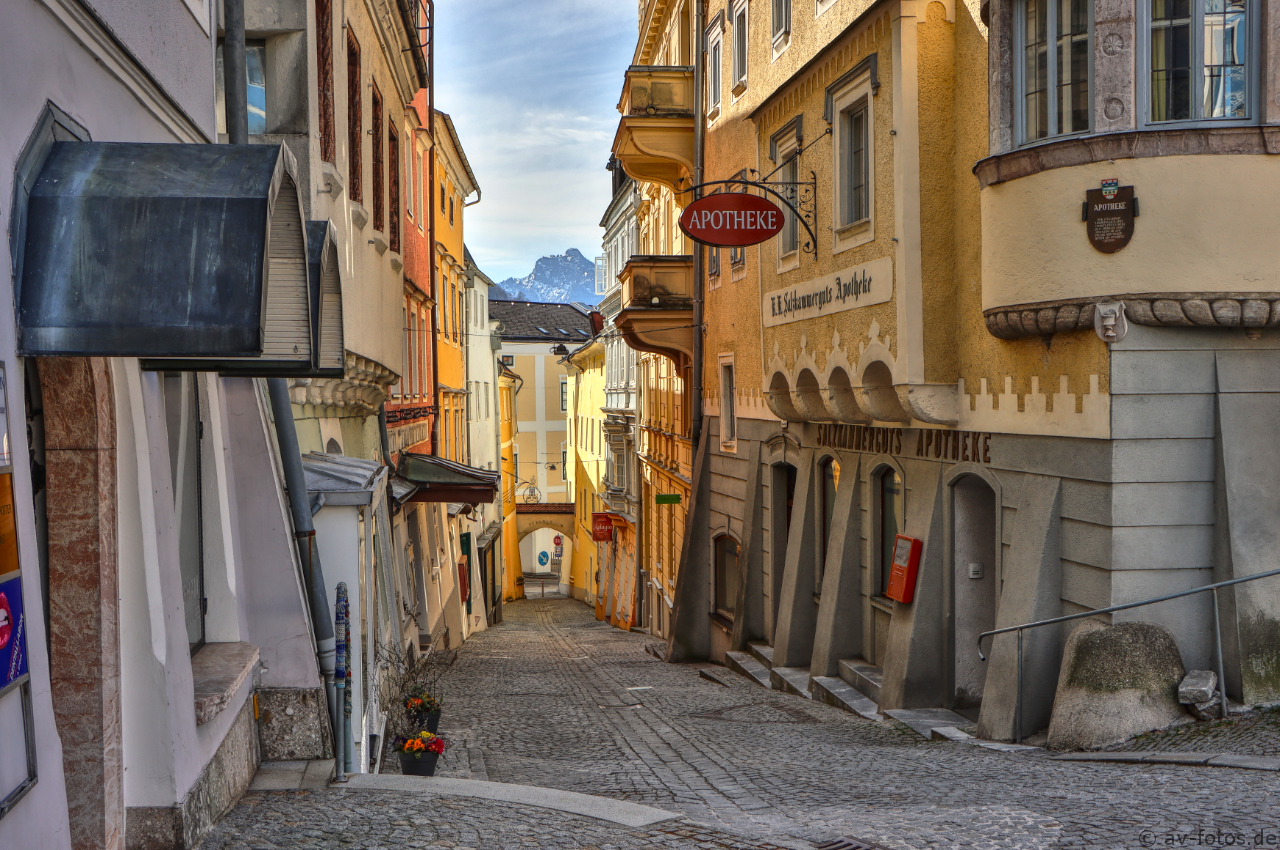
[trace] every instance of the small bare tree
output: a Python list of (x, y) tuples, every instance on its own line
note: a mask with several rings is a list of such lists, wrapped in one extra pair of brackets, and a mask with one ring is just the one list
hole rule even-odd
[(428, 650), (419, 654), (401, 644), (380, 644), (376, 647), (375, 661), (380, 671), (382, 705), (387, 714), (386, 739), (391, 741), (420, 731), (406, 709), (406, 701), (412, 697), (430, 694), (443, 700), (440, 680), (456, 658), (456, 652)]

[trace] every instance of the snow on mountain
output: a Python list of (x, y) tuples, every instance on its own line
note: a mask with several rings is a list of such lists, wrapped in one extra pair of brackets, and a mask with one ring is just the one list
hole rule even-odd
[[(545, 256), (537, 260), (531, 274), (522, 278), (507, 278), (496, 286), (510, 300), (521, 300), (562, 303), (581, 302), (596, 304), (594, 262), (586, 257), (576, 248), (570, 248), (564, 254)], [(499, 293), (491, 291), (491, 299)]]

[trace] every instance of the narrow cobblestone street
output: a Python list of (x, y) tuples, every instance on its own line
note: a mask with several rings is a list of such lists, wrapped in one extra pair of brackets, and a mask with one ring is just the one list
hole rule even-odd
[(1274, 772), (1177, 766), (1054, 762), (1044, 752), (999, 753), (964, 744), (929, 742), (897, 723), (874, 723), (816, 702), (767, 690), (716, 667), (727, 687), (700, 677), (696, 666), (663, 664), (645, 652), (647, 636), (622, 632), (594, 620), (588, 608), (572, 600), (542, 599), (507, 605), (505, 622), (469, 640), (443, 680), (446, 704), (442, 728), (453, 746), (439, 775), (559, 789), (646, 804), (687, 818), (636, 829), (530, 806), (433, 795), (426, 779), (421, 793), (349, 790), (250, 793), (211, 833), (204, 848), (263, 847), (807, 847), (847, 835), (892, 848), (944, 847), (1009, 848), (1257, 845), (1280, 842), (1280, 786)]

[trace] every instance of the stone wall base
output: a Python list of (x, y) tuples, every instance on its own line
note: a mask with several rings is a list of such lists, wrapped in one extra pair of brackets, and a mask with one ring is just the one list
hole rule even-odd
[(130, 807), (126, 809), (126, 850), (191, 850), (211, 826), (234, 805), (247, 788), (261, 759), (257, 727), (253, 714), (253, 704), (251, 699), (246, 701), (218, 749), (184, 800), (174, 807)]
[(323, 686), (314, 688), (260, 688), (256, 691), (259, 711), (258, 737), (262, 761), (329, 759), (333, 757), (327, 699)]

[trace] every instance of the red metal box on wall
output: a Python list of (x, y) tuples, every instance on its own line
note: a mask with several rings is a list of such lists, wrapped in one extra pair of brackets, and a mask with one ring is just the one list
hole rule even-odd
[(889, 584), (885, 594), (889, 598), (905, 604), (913, 601), (922, 544), (920, 540), (903, 535), (896, 535)]

